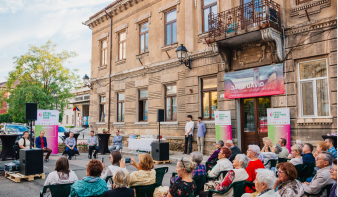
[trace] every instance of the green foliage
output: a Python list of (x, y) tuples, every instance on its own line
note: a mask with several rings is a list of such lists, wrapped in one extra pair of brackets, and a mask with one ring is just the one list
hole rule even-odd
[(7, 113), (5, 114), (1, 114), (0, 117), (0, 123), (8, 123), (13, 122), (13, 119), (11, 115)]
[(65, 126), (65, 128), (75, 128), (75, 126)]
[[(69, 102), (69, 98), (75, 96), (69, 92), (75, 84), (79, 82), (79, 76), (75, 73), (77, 70), (72, 71), (62, 65), (69, 59), (78, 55), (74, 52), (63, 51), (59, 53), (55, 52), (56, 45), (49, 41), (44, 45), (40, 47), (31, 45), (27, 53), (18, 57), (14, 57), (15, 62), (14, 70), (9, 73), (8, 79), (6, 85), (6, 89), (0, 92), (0, 98), (10, 104), (9, 105), (8, 113), (12, 116), (14, 122), (19, 122), (23, 123), (26, 122), (25, 117), (25, 103), (38, 103), (38, 109), (50, 110), (55, 109), (56, 100), (50, 95), (53, 90), (57, 95), (58, 110), (60, 114), (59, 120), (61, 123), (64, 109)], [(4, 92), (9, 92), (9, 98), (3, 98)]]

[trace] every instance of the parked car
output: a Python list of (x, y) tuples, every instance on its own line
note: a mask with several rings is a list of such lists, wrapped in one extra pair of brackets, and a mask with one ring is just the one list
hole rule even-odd
[(7, 133), (14, 134), (18, 134), (19, 136), (17, 138), (16, 142), (20, 140), (22, 138), (24, 130), (25, 131), (29, 131), (28, 128), (22, 125), (17, 125), (7, 124), (5, 127), (5, 132)]

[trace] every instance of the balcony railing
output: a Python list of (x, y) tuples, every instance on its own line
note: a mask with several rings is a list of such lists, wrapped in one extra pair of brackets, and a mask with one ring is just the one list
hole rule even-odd
[(274, 28), (279, 31), (281, 31), (280, 9), (280, 5), (275, 2), (271, 0), (254, 0), (250, 2), (216, 14), (210, 13), (209, 16), (209, 28), (208, 35), (210, 43), (219, 40), (226, 39), (227, 37), (249, 32), (270, 27)]

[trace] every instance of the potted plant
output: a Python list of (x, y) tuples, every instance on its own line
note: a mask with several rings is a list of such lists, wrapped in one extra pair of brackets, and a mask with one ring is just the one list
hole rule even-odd
[(63, 153), (65, 151), (66, 145), (63, 143), (58, 143), (58, 153)]

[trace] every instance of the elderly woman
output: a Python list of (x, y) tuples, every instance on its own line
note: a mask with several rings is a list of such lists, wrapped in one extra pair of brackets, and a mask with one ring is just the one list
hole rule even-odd
[(268, 163), (269, 160), (278, 160), (278, 154), (282, 151), (282, 147), (278, 144), (276, 146), (272, 146), (271, 148), (271, 152), (264, 152), (260, 153), (264, 156), (264, 164), (266, 164), (265, 167), (266, 169), (270, 169), (271, 167), (271, 163)]
[(100, 161), (96, 160), (90, 160), (87, 166), (86, 178), (84, 176), (83, 180), (79, 180), (74, 183), (71, 187), (71, 189), (69, 197), (73, 197), (92, 196), (98, 196), (102, 195), (102, 193), (108, 190), (106, 183), (106, 182), (99, 177), (101, 174), (103, 169), (102, 164)]
[(134, 195), (134, 190), (129, 188), (128, 187), (130, 180), (130, 176), (127, 170), (119, 169), (115, 171), (113, 175), (113, 180), (114, 184), (113, 185), (113, 190), (110, 190), (103, 193), (102, 197), (120, 196), (123, 197), (133, 197)]
[(321, 141), (317, 143), (316, 152), (312, 155), (316, 158), (322, 151), (327, 151), (328, 149), (328, 145), (323, 141)]
[(210, 178), (211, 177), (215, 177), (220, 173), (218, 172), (224, 171), (228, 171), (233, 169), (233, 168), (232, 164), (228, 158), (230, 158), (231, 154), (231, 149), (225, 146), (223, 147), (222, 147), (219, 153), (218, 158), (217, 164), (214, 166), (212, 170), (208, 172)]
[(291, 157), (287, 157), (292, 159), (289, 162), (294, 165), (298, 165), (303, 164), (303, 160), (301, 156), (302, 151), (302, 147), (300, 145), (296, 144), (291, 147)]
[(192, 161), (186, 160), (182, 157), (182, 158), (177, 164), (176, 172), (177, 172), (179, 178), (170, 186), (169, 191), (167, 195), (167, 197), (187, 196), (188, 196), (195, 192), (195, 191), (197, 187), (194, 181), (191, 177), (192, 177), (192, 173), (195, 168), (196, 164)]
[(55, 167), (55, 171), (54, 171), (50, 173), (49, 174), (46, 180), (44, 185), (67, 184), (77, 182), (78, 178), (75, 173), (75, 172), (69, 169), (69, 162), (67, 158), (65, 157), (61, 157), (57, 159)]
[[(252, 182), (256, 179), (256, 170), (260, 168), (265, 168), (261, 160), (257, 159), (260, 154), (260, 148), (256, 145), (249, 145), (248, 147), (247, 154), (248, 158), (249, 156), (250, 161), (246, 169), (247, 174), (248, 172), (249, 178), (246, 180)], [(255, 192), (249, 187), (246, 187), (245, 191), (247, 192), (245, 193), (251, 193)]]
[(297, 171), (295, 167), (290, 163), (288, 162), (278, 163), (278, 169), (277, 173), (278, 177), (276, 182), (274, 186), (274, 188), (278, 196), (283, 197), (300, 197), (303, 195), (304, 191), (303, 187), (300, 181), (297, 180)]
[[(250, 160), (246, 155), (242, 154), (237, 154), (234, 160), (233, 159), (233, 164), (232, 164), (235, 169), (232, 170), (228, 172), (228, 173), (221, 184), (218, 185), (217, 190), (219, 191), (226, 190), (230, 185), (231, 184), (235, 182), (247, 180), (247, 179), (249, 176), (245, 170)], [(227, 196), (232, 197), (233, 195), (233, 189), (232, 189), (222, 196)]]
[(192, 152), (190, 155), (190, 157), (191, 161), (196, 163), (196, 167), (192, 174), (192, 176), (201, 176), (206, 174), (206, 166), (200, 163), (203, 161), (203, 154), (199, 152)]
[(330, 171), (331, 174), (330, 177), (332, 179), (335, 181), (336, 181), (333, 185), (331, 189), (329, 197), (337, 197), (337, 159), (335, 159), (331, 162), (333, 162), (333, 165)]
[(272, 141), (271, 138), (267, 137), (265, 137), (262, 139), (263, 141), (264, 146), (261, 151), (262, 153), (265, 152), (271, 152), (272, 145)]
[[(276, 178), (274, 172), (270, 170), (266, 169), (257, 169), (257, 173), (256, 178), (254, 181), (256, 190), (260, 194), (256, 196), (259, 197), (278, 197), (273, 188), (274, 185), (276, 181)], [(248, 197), (251, 195), (249, 194), (243, 194), (242, 197)]]
[(154, 169), (153, 159), (151, 155), (146, 153), (145, 154), (141, 154), (138, 156), (139, 160), (139, 162), (137, 165), (134, 158), (131, 158), (131, 160), (130, 164), (137, 168), (138, 170), (131, 173), (130, 178), (131, 176), (130, 185), (130, 186), (145, 185), (149, 185), (155, 183), (156, 179), (156, 173)]
[(218, 140), (220, 141), (217, 141), (216, 146), (216, 151), (214, 151), (214, 153), (208, 158), (207, 162), (214, 162), (218, 157), (218, 153), (219, 155), (220, 149), (224, 146), (224, 142), (222, 140)]

